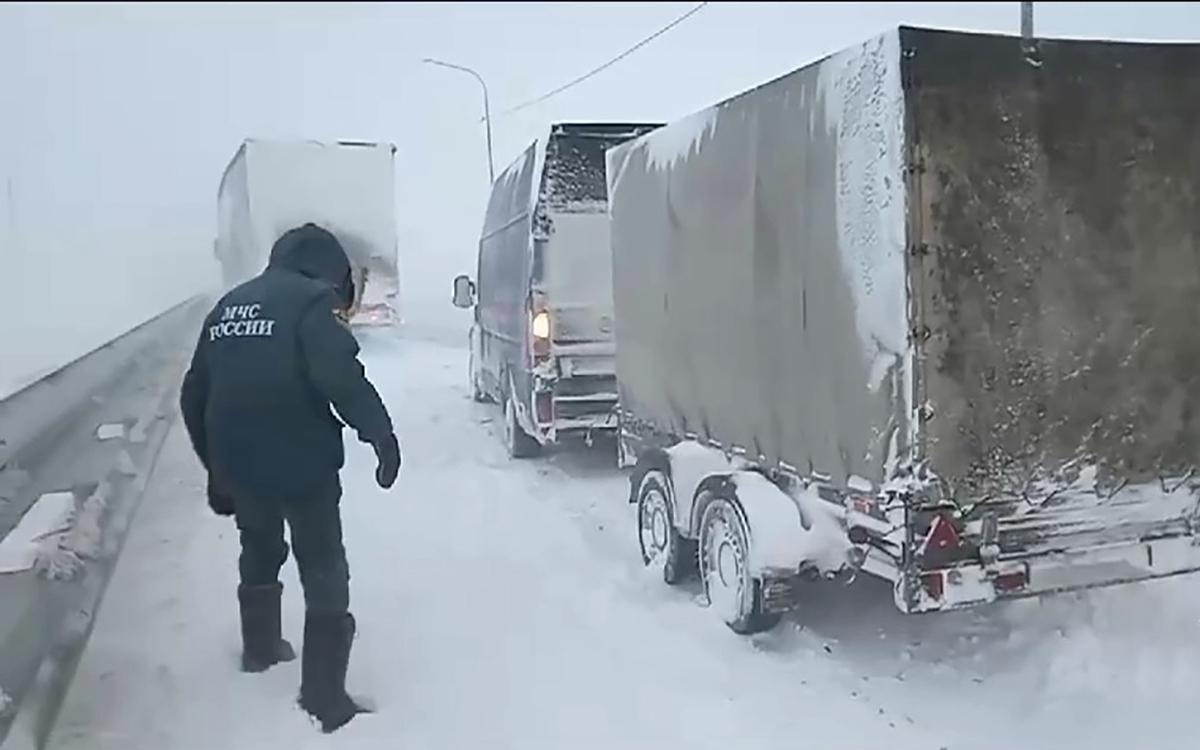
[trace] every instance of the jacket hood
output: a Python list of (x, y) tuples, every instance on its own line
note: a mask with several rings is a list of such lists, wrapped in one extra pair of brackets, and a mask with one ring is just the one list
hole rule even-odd
[(350, 265), (344, 248), (332, 233), (312, 223), (308, 223), (287, 231), (273, 244), (267, 268), (291, 270), (307, 277), (324, 282), (333, 287), (344, 307), (348, 308), (353, 301), (354, 291)]

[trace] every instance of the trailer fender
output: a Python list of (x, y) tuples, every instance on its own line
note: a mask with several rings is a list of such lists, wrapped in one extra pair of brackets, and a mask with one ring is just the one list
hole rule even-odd
[(671, 461), (666, 451), (659, 449), (653, 449), (642, 453), (638, 458), (633, 470), (630, 475), (629, 504), (637, 504), (640, 487), (647, 474), (653, 471), (660, 471), (665, 475), (668, 481), (667, 489), (673, 512), (675, 512), (675, 518), (679, 517), (675, 506)]
[(806, 519), (796, 500), (761, 473), (750, 469), (706, 477), (697, 488), (691, 520), (692, 534), (698, 536), (706, 507), (714, 499), (720, 497), (730, 500), (742, 518), (749, 536), (749, 569), (755, 577), (788, 576), (807, 568), (841, 568), (846, 554), (836, 546), (824, 543), (824, 527), (815, 530), (811, 519)]
[(684, 441), (665, 451), (670, 461), (673, 489), (675, 518), (680, 534), (689, 539), (697, 539), (702, 508), (696, 508), (696, 501), (701, 495), (701, 489), (709, 485), (705, 483), (728, 481), (728, 477), (741, 467), (731, 463), (728, 457), (721, 452), (692, 441)]

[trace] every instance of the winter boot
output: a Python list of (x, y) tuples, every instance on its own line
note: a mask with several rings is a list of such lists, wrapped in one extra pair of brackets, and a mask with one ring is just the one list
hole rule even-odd
[(345, 682), (351, 648), (356, 628), (355, 618), (350, 613), (333, 614), (311, 614), (306, 617), (302, 658), (302, 674), (299, 705), (320, 723), (325, 734), (336, 731), (360, 713), (370, 713), (371, 709), (350, 697), (345, 690)]
[(277, 663), (293, 661), (296, 657), (293, 646), (281, 636), (281, 600), (283, 587), (281, 583), (254, 586), (240, 585), (238, 590), (241, 618), (241, 627), (243, 643), (242, 671), (254, 673), (264, 671)]

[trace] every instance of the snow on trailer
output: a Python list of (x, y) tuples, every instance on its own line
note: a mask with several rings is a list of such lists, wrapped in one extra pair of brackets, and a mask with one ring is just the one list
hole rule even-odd
[[(637, 465), (630, 482), (644, 558), (673, 583), (699, 568), (711, 601), (724, 600), (723, 618), (738, 631), (762, 630), (802, 599), (802, 578), (860, 569), (893, 582), (896, 605), (904, 612), (945, 610), (1011, 598), (1157, 578), (1200, 570), (1199, 376), (1200, 268), (1192, 228), (1200, 207), (1200, 45), (1040, 40), (1031, 54), (1014, 38), (901, 27), (607, 153), (623, 462)], [(833, 508), (839, 535), (813, 537), (810, 517), (815, 507)], [(772, 547), (768, 566), (758, 545)]]

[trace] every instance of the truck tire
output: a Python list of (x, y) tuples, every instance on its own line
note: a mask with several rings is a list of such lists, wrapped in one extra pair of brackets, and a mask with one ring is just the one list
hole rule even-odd
[(528, 435), (520, 424), (512, 398), (510, 390), (505, 393), (503, 401), (504, 419), (504, 441), (510, 458), (518, 459), (536, 457), (540, 452), (541, 447), (537, 440)]
[(682, 537), (676, 528), (671, 494), (670, 479), (660, 470), (651, 470), (642, 478), (638, 491), (637, 503), (638, 525), (638, 539), (643, 561), (646, 566), (660, 570), (664, 582), (669, 585), (677, 585), (692, 576), (696, 571), (695, 543)]
[(768, 631), (776, 626), (782, 618), (782, 614), (765, 611), (761, 581), (749, 573), (749, 535), (743, 513), (735, 499), (724, 494), (716, 494), (706, 505), (701, 519), (699, 547), (699, 568), (706, 596), (710, 604), (732, 631), (745, 635)]

